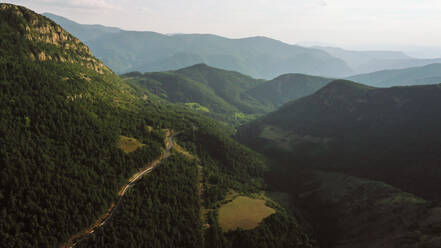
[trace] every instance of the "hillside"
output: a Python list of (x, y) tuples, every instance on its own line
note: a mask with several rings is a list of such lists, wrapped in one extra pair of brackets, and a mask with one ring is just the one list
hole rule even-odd
[[(315, 245), (310, 233), (285, 209), (273, 202), (274, 214), (263, 220), (263, 224), (252, 230), (234, 230), (225, 235), (218, 224), (217, 211), (230, 190), (247, 197), (267, 189), (262, 176), (268, 168), (263, 158), (230, 138), (232, 131), (210, 119), (161, 99), (147, 91), (128, 84), (92, 55), (84, 44), (50, 20), (23, 7), (1, 3), (0, 8), (0, 99), (0, 163), (2, 167), (0, 171), (0, 247), (52, 247), (69, 246), (73, 243), (90, 246), (124, 247), (128, 244), (140, 246), (139, 237), (147, 238), (150, 247), (169, 247), (173, 244), (196, 247), (215, 246), (231, 247), (236, 242), (252, 246), (261, 235), (268, 238), (258, 243), (263, 247), (276, 243), (306, 244)], [(160, 161), (153, 171), (142, 177), (136, 176), (155, 161)], [(275, 227), (295, 225), (287, 237)], [(167, 159), (162, 159), (170, 142), (176, 142)], [(75, 239), (85, 233), (90, 236), (85, 239)], [(102, 222), (93, 233), (89, 228)], [(112, 233), (103, 240), (104, 233)], [(174, 131), (173, 139), (167, 137)], [(123, 242), (116, 235), (123, 235)], [(151, 216), (162, 216), (158, 220)]]
[(441, 85), (416, 86), (410, 87), (374, 88), (347, 81), (338, 80), (331, 83), (312, 95), (287, 103), (278, 110), (239, 129), (238, 136), (245, 144), (274, 157), (289, 159), (293, 165), (300, 167), (332, 169), (387, 182), (401, 189), (432, 200), (441, 200), (438, 193), (441, 177), (438, 167), (441, 158), (439, 153), (441, 133)]
[(261, 113), (265, 111), (265, 106), (259, 106), (260, 104), (257, 99), (254, 99), (245, 93), (246, 91), (257, 86), (264, 82), (263, 80), (257, 80), (245, 75), (232, 71), (227, 71), (214, 68), (203, 64), (199, 64), (186, 68), (175, 71), (177, 74), (184, 76), (196, 81), (200, 82), (209, 87), (219, 96), (227, 102), (235, 106), (240, 111), (247, 114), (257, 113)]
[(243, 143), (265, 154), (272, 160), (274, 165), (271, 172), (267, 176), (268, 182), (280, 191), (290, 192), (296, 205), (315, 229), (321, 247), (438, 247), (441, 240), (439, 229), (441, 223), (439, 190), (441, 178), (439, 167), (440, 162), (441, 108), (441, 85), (384, 88), (374, 88), (349, 81), (337, 80), (329, 84), (312, 95), (287, 103), (278, 110), (239, 128), (236, 136)]
[(348, 78), (350, 80), (374, 86), (379, 87), (387, 87), (396, 86), (413, 85), (434, 84), (441, 83), (441, 64), (430, 64), (425, 66), (394, 70), (387, 70), (379, 71), (371, 73), (352, 76)]
[(184, 106), (219, 120), (236, 126), (265, 113), (269, 112), (272, 108), (261, 103), (246, 93), (248, 89), (253, 88), (264, 82), (236, 72), (223, 70), (211, 67), (204, 64), (199, 64), (175, 71), (144, 73), (130, 73), (122, 75), (128, 82), (141, 88), (146, 89), (150, 92), (164, 99)]
[(122, 75), (129, 81), (141, 87), (147, 89), (151, 92), (172, 102), (188, 104), (197, 103), (205, 108), (202, 110), (224, 113), (232, 113), (238, 111), (236, 107), (228, 103), (222, 98), (215, 93), (213, 89), (204, 84), (186, 77), (177, 74), (173, 72), (153, 72), (155, 73), (135, 74), (131, 73)]
[(84, 30), (90, 30), (91, 26), (78, 24), (64, 18), (51, 14), (45, 14), (87, 44), (96, 56), (112, 69), (119, 73), (126, 73), (132, 71), (148, 72), (174, 70), (200, 63), (204, 63), (214, 67), (236, 71), (258, 78), (270, 79), (285, 73), (299, 73), (339, 77), (351, 74), (350, 68), (341, 60), (331, 56), (327, 53), (320, 50), (291, 45), (275, 40), (263, 37), (255, 37), (240, 39), (230, 39), (214, 35), (204, 34), (191, 34), (165, 35), (153, 32), (143, 32), (127, 31), (109, 32), (100, 28), (90, 32)]
[(133, 72), (122, 75), (129, 83), (148, 90), (152, 93), (171, 102), (182, 104), (201, 113), (232, 125), (237, 126), (270, 112), (287, 102), (313, 93), (331, 81), (330, 79), (300, 74), (286, 74), (269, 81), (255, 79), (237, 72), (224, 70), (208, 66), (204, 64), (199, 64), (174, 71), (143, 73)]

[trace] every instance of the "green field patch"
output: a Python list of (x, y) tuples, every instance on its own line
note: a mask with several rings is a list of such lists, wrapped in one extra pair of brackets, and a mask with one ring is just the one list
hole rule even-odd
[(137, 139), (124, 136), (119, 136), (119, 138), (117, 146), (126, 153), (130, 153), (133, 152), (142, 147), (146, 145), (142, 143), (137, 140)]
[(275, 209), (266, 206), (266, 200), (260, 199), (254, 199), (249, 197), (243, 196), (237, 196), (230, 202), (223, 205), (219, 208), (219, 224), (224, 232), (237, 229), (237, 228), (248, 229), (246, 230), (252, 229), (258, 226), (261, 221), (265, 218), (275, 213)]

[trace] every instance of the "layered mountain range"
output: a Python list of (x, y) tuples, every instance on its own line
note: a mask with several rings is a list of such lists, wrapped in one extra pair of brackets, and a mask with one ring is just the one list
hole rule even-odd
[(333, 80), (332, 79), (299, 74), (285, 74), (269, 81), (255, 79), (237, 72), (224, 70), (211, 67), (204, 64), (198, 64), (193, 66), (174, 71), (145, 73), (134, 72), (122, 75), (129, 82), (149, 91), (162, 98), (172, 102), (181, 104), (205, 114), (211, 117), (228, 123), (236, 126), (269, 112), (273, 111), (285, 103), (313, 93)]
[(335, 47), (315, 46), (312, 48), (316, 48), (326, 52), (335, 57), (343, 60), (352, 70), (352, 74), (363, 74), (385, 70), (395, 70), (404, 69), (412, 67), (419, 67), (432, 64), (441, 63), (441, 58), (424, 59), (412, 57), (400, 51), (371, 51), (367, 50), (365, 51), (347, 50)]
[(384, 70), (404, 69), (411, 67), (418, 67), (441, 62), (441, 58), (429, 59), (422, 59), (411, 57), (402, 52), (396, 51), (363, 51), (347, 50), (335, 47), (316, 46), (308, 47), (287, 44), (279, 41), (264, 37), (253, 37), (241, 39), (231, 39), (209, 34), (184, 34), (168, 35), (152, 32), (137, 32), (99, 25), (91, 25), (79, 24), (63, 17), (48, 13), (43, 14), (55, 21), (90, 47), (94, 54), (113, 70), (119, 73), (126, 73), (132, 71), (151, 72), (173, 70), (201, 63), (227, 70), (234, 70), (258, 78), (271, 79), (285, 73), (298, 73), (331, 77), (342, 77)]
[(364, 74), (352, 76), (347, 79), (378, 87), (404, 86), (407, 85), (415, 85), (436, 84), (441, 83), (441, 64), (437, 63), (418, 67), (414, 67), (402, 69), (390, 70), (383, 70), (375, 72)]
[(123, 73), (134, 71), (149, 72), (173, 70), (201, 63), (227, 70), (234, 70), (258, 78), (270, 79), (285, 73), (300, 73), (329, 76), (343, 76), (351, 74), (351, 70), (343, 60), (333, 57), (322, 50), (291, 45), (265, 37), (253, 37), (241, 39), (231, 39), (219, 36), (207, 34), (184, 34), (168, 35), (152, 32), (139, 32), (122, 30), (94, 25), (82, 25), (62, 17), (47, 13), (45, 15), (58, 23), (89, 46), (95, 55), (116, 72)]
[[(150, 32), (134, 32), (97, 25), (82, 25), (51, 14), (40, 15), (24, 7), (0, 3), (0, 14), (0, 195), (0, 247), (303, 247), (369, 248), (376, 247), (439, 248), (441, 243), (441, 84), (417, 85), (438, 82), (438, 64), (401, 70), (390, 70), (351, 77), (356, 82), (309, 75), (303, 73), (337, 77), (346, 76), (375, 60), (414, 60), (399, 52), (360, 52), (329, 48), (304, 48), (261, 37), (242, 39), (230, 39), (209, 35), (166, 35)], [(412, 85), (388, 88), (376, 88), (396, 85)]]

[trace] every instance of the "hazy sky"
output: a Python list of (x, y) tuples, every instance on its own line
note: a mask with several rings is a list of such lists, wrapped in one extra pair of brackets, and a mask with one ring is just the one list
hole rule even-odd
[(49, 12), (66, 17), (80, 23), (95, 24), (100, 24), (132, 30), (146, 30), (164, 33), (212, 33), (233, 38), (252, 36), (266, 36), (290, 43), (295, 43), (308, 41), (342, 45), (351, 48), (399, 48), (411, 46), (419, 46), (441, 47), (441, 0), (223, 0), (219, 1), (209, 0), (12, 0), (7, 2), (23, 5), (40, 13)]

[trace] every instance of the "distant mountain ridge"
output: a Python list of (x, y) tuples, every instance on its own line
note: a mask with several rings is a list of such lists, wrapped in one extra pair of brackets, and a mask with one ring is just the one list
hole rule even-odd
[(333, 57), (322, 50), (291, 45), (265, 37), (253, 37), (241, 39), (231, 39), (209, 34), (188, 34), (166, 35), (153, 32), (140, 32), (120, 30), (93, 25), (83, 25), (52, 14), (46, 13), (45, 15), (54, 20), (67, 30), (82, 40), (90, 47), (94, 54), (114, 70), (119, 73), (126, 73), (132, 71), (148, 72), (174, 70), (200, 63), (228, 70), (234, 70), (258, 78), (270, 79), (285, 73), (299, 73), (337, 77), (351, 75), (351, 69), (340, 59)]
[(347, 79), (358, 82), (367, 84), (378, 87), (402, 86), (409, 85), (413, 85), (436, 84), (441, 83), (441, 63), (431, 64), (419, 67), (413, 67), (404, 69), (388, 70), (379, 71), (371, 73), (352, 76)]
[(365, 51), (347, 50), (335, 47), (323, 46), (313, 46), (313, 47), (324, 51), (335, 57), (342, 59), (351, 68), (353, 72), (352, 74), (361, 74), (374, 72), (384, 70), (402, 69), (412, 67), (423, 66), (435, 63), (441, 63), (441, 58), (425, 59), (413, 58), (400, 51)]
[(391, 59), (389, 60), (398, 59), (410, 59), (411, 57), (400, 51), (396, 51), (366, 50), (367, 51), (359, 50), (361, 51), (353, 50), (348, 50), (336, 47), (322, 46), (313, 46), (313, 47), (327, 52), (333, 56), (342, 59), (352, 68), (357, 71), (360, 70), (363, 65), (368, 63), (373, 60), (377, 60), (382, 59), (382, 60)]
[(42, 15), (47, 17), (52, 20), (56, 21), (58, 24), (63, 22), (63, 29), (70, 30), (68, 32), (78, 37), (87, 37), (89, 40), (81, 40), (84, 42), (95, 39), (103, 33), (116, 33), (122, 31), (121, 29), (112, 27), (107, 27), (99, 24), (93, 25), (87, 25), (89, 24), (82, 25), (78, 25), (77, 23), (70, 20), (66, 18), (49, 13), (43, 13)]
[(381, 59), (373, 60), (369, 63), (365, 65), (364, 65), (362, 70), (360, 70), (361, 73), (366, 72), (364, 73), (379, 71), (383, 70), (402, 69), (413, 67), (423, 66), (436, 63), (441, 63), (441, 58), (427, 59), (416, 59), (412, 58), (410, 59)]

